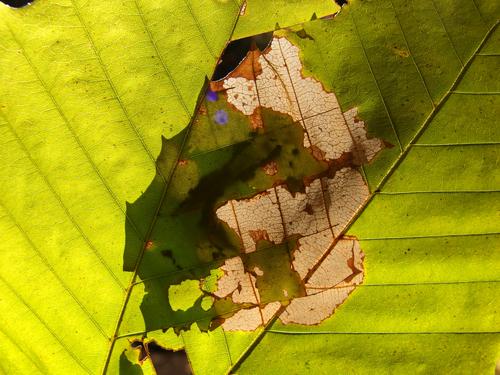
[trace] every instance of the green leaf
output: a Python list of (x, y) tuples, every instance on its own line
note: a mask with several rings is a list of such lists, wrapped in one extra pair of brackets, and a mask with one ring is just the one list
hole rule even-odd
[(265, 0), (254, 0), (250, 1), (246, 1), (242, 8), (233, 37), (235, 39), (242, 38), (265, 32), (272, 31), (281, 27), (285, 27), (301, 23), (312, 18), (329, 16), (337, 12), (341, 8), (332, 0), (309, 0), (305, 2), (301, 0), (275, 0), (271, 1)]
[[(155, 373), (150, 360), (139, 365), (140, 353), (129, 345), (132, 340), (186, 350), (195, 373), (257, 372), (265, 362), (267, 372), (396, 372), (491, 372), (498, 355), (498, 306), (493, 299), (498, 292), (497, 211), (498, 167), (496, 157), (498, 105), (498, 3), (468, 0), (456, 2), (354, 1), (333, 19), (319, 20), (275, 32), (299, 48), (303, 74), (337, 95), (343, 116), (357, 108), (356, 122), (365, 123), (372, 137), (384, 140), (387, 146), (371, 164), (355, 158), (346, 165), (360, 170), (372, 192), (368, 205), (348, 233), (358, 237), (365, 256), (366, 278), (333, 316), (317, 327), (283, 324), (278, 321), (251, 332), (225, 330), (223, 321), (252, 306), (218, 294), (226, 258), (238, 256), (243, 236), (207, 213), (230, 202), (240, 202), (287, 180), (287, 189), (300, 194), (304, 181), (332, 170), (316, 151), (303, 146), (301, 125), (287, 116), (259, 106), (255, 116), (247, 116), (227, 104), (225, 97), (214, 103), (199, 99), (196, 118), (192, 119), (202, 81), (210, 74), (240, 12), (234, 38), (274, 29), (335, 12), (334, 2), (312, 1), (308, 4), (249, 1), (244, 13), (236, 3), (221, 1), (167, 4), (152, 1), (63, 3), (45, 0), (19, 11), (0, 7), (1, 80), (0, 127), (2, 131), (0, 221), (3, 244), (0, 273), (1, 319), (0, 335), (7, 350), (0, 368), (7, 373), (98, 373), (102, 368), (109, 373)], [(279, 315), (294, 298), (305, 298), (306, 289), (289, 265), (301, 238), (288, 237), (282, 244), (269, 243), (263, 233), (256, 251), (241, 257), (247, 270), (254, 273), (259, 294), (265, 304), (284, 304), (273, 314)], [(212, 116), (222, 109), (229, 115), (225, 126)], [(297, 149), (299, 163), (287, 168), (288, 156)], [(330, 246), (313, 268), (318, 269), (335, 246)], [(342, 240), (343, 226), (334, 244)], [(250, 130), (265, 123), (265, 130)], [(361, 210), (348, 217), (350, 224)], [(172, 138), (189, 122), (188, 128)]]
[(135, 200), (155, 173), (155, 160), (161, 145), (160, 135), (172, 136), (188, 123), (195, 105), (197, 94), (206, 75), (210, 75), (235, 22), (239, 9), (238, 4), (209, 1), (163, 5), (153, 1), (107, 2), (35, 1), (31, 6), (18, 10), (0, 6), (0, 28), (2, 56), (0, 60), (0, 119), (2, 136), (1, 203), (2, 248), (1, 255), (2, 322), (2, 331), (11, 360), (1, 363), (5, 372), (42, 373), (99, 372), (105, 362), (130, 276), (122, 272), (123, 230), (127, 201)]

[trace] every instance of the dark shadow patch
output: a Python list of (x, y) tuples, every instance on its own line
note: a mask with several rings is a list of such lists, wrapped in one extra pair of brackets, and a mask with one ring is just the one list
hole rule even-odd
[(125, 350), (121, 353), (119, 361), (119, 374), (138, 375), (143, 375), (143, 372), (139, 364), (133, 363), (127, 358), (126, 354), (126, 350)]
[(305, 30), (306, 29), (302, 29), (298, 31), (296, 31), (297, 36), (301, 38), (302, 39), (307, 39), (315, 41), (314, 40), (314, 38), (308, 34)]
[(348, 1), (346, 0), (335, 0), (335, 3), (340, 6), (342, 7), (344, 5), (348, 5)]
[(14, 8), (21, 8), (31, 4), (34, 0), (0, 0), (0, 2)]
[(258, 49), (263, 52), (270, 44), (273, 36), (273, 32), (270, 32), (232, 41), (227, 45), (219, 60), (211, 80), (216, 81), (225, 77), (235, 69), (252, 49)]

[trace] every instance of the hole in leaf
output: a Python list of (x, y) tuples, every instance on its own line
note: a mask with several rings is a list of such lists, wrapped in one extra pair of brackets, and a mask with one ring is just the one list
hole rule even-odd
[(273, 32), (269, 32), (229, 42), (220, 58), (212, 78), (213, 81), (219, 80), (223, 78), (236, 68), (245, 57), (250, 50), (257, 48), (262, 51), (266, 49), (271, 42), (273, 36)]
[(30, 4), (34, 1), (32, 0), (0, 0), (0, 2), (1, 2), (11, 7), (16, 8), (20, 8)]
[(193, 373), (190, 366), (185, 350), (181, 350), (175, 351), (166, 349), (152, 342), (147, 344), (151, 360), (158, 375), (190, 375)]
[(153, 341), (145, 343), (142, 341), (136, 340), (131, 343), (131, 347), (140, 351), (138, 359), (141, 363), (149, 357), (155, 369), (157, 375), (192, 375), (193, 373), (185, 350), (183, 349), (176, 351), (164, 348)]

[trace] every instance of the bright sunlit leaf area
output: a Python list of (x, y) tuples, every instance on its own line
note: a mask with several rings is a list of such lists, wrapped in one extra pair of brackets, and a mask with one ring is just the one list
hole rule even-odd
[(500, 2), (493, 0), (176, 0), (42, 0), (26, 1), (0, 0), (0, 374), (210, 374), (500, 374), (500, 26)]

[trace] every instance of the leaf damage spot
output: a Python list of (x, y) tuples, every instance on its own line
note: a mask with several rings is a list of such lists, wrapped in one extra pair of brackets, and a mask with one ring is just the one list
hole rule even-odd
[(357, 107), (343, 113), (334, 93), (326, 92), (321, 83), (311, 78), (302, 76), (302, 66), (299, 49), (284, 37), (277, 37), (272, 40), (270, 47), (263, 53), (256, 52), (245, 59), (248, 61), (257, 59), (261, 72), (250, 77), (246, 76), (241, 76), (241, 72), (236, 71), (223, 80), (222, 87), (226, 93), (228, 102), (244, 114), (251, 116), (260, 107), (269, 108), (275, 111), (290, 115), (294, 121), (299, 121), (304, 129), (304, 146), (310, 148), (314, 146), (313, 154), (325, 160), (334, 160), (340, 158), (343, 152), (353, 151), (358, 165), (364, 162), (370, 162), (374, 156), (384, 145), (380, 139), (367, 138), (364, 122), (357, 119)]
[(141, 340), (133, 340), (130, 344), (132, 349), (139, 351), (138, 360), (139, 365), (143, 365), (146, 360), (150, 360), (157, 374), (193, 375), (193, 372), (186, 353), (184, 349), (175, 350), (167, 349), (163, 347), (154, 341), (144, 338)]
[(21, 8), (32, 4), (34, 0), (0, 0), (0, 2), (4, 4), (13, 8)]
[[(373, 160), (385, 145), (382, 140), (369, 137), (356, 108), (342, 110), (334, 93), (327, 91), (318, 80), (303, 76), (299, 49), (283, 37), (276, 37), (265, 50), (252, 49), (235, 69), (223, 79), (211, 83), (184, 152), (176, 157), (173, 153), (181, 143), (180, 139), (165, 140), (159, 166), (177, 163), (175, 182), (158, 219), (165, 228), (178, 228), (175, 236), (158, 236), (153, 251), (147, 253), (151, 274), (161, 274), (165, 266), (172, 270), (190, 270), (168, 280), (148, 280), (144, 299), (141, 307), (148, 329), (173, 327), (176, 332), (191, 327), (192, 316), (200, 317), (196, 323), (201, 330), (215, 329), (220, 326), (225, 330), (253, 330), (265, 324), (279, 312), (284, 323), (300, 322), (316, 324), (330, 315), (363, 280), (363, 255), (356, 240), (340, 236), (346, 226), (369, 196), (369, 190), (358, 167)], [(157, 299), (163, 299), (165, 314), (157, 318)], [(305, 318), (304, 306), (315, 311)], [(202, 263), (208, 267), (191, 267)], [(165, 302), (165, 290), (169, 298)]]
[(241, 6), (239, 14), (240, 16), (244, 16), (245, 15), (247, 6), (247, 2), (245, 1), (244, 0)]
[[(256, 52), (249, 53), (239, 68), (213, 87), (225, 92), (228, 102), (245, 115), (252, 116), (263, 107), (289, 115), (304, 128), (303, 144), (315, 158), (340, 167), (323, 176), (315, 177), (307, 183), (303, 191), (290, 192), (286, 183), (275, 186), (247, 199), (238, 199), (229, 201), (219, 207), (216, 213), (219, 219), (227, 223), (240, 237), (244, 254), (252, 256), (264, 240), (271, 244), (266, 256), (270, 256), (274, 246), (286, 243), (293, 236), (299, 236), (296, 245), (289, 249), (290, 267), (298, 277), (299, 292), (291, 296), (287, 288), (280, 289), (280, 295), (286, 299), (281, 304), (288, 305), (280, 317), (283, 323), (317, 324), (331, 315), (363, 279), (363, 254), (356, 239), (339, 236), (355, 213), (369, 196), (369, 190), (362, 176), (356, 167), (371, 161), (384, 146), (383, 140), (367, 137), (364, 122), (359, 118), (356, 107), (342, 112), (335, 94), (325, 91), (321, 83), (311, 78), (303, 78), (298, 48), (284, 38), (274, 38), (270, 46), (264, 53)], [(245, 302), (254, 303), (258, 306), (240, 311), (221, 324), (224, 329), (253, 330), (258, 326), (259, 314), (263, 324), (267, 323), (264, 310), (273, 310), (270, 303), (263, 303), (262, 298), (268, 287), (259, 285), (255, 270), (245, 270), (244, 256), (228, 260), (223, 268), (237, 263), (240, 271), (236, 274), (226, 273), (226, 280), (218, 280), (222, 296), (228, 296), (227, 286), (238, 282), (239, 287), (236, 302), (242, 302), (240, 295), (247, 295)], [(268, 163), (263, 168), (266, 173), (273, 171)], [(271, 293), (274, 299), (275, 303), (281, 299)], [(254, 67), (252, 75), (246, 65)]]
[(278, 165), (275, 161), (271, 161), (263, 166), (262, 169), (266, 175), (273, 176), (277, 174), (278, 172)]
[[(244, 59), (251, 50), (256, 49), (265, 50), (272, 38), (273, 33), (269, 32), (232, 41), (227, 45), (219, 60), (211, 80), (216, 81), (225, 77), (237, 67)], [(246, 11), (246, 4), (244, 4), (241, 9)]]
[(258, 230), (249, 230), (249, 234), (252, 239), (255, 243), (256, 244), (258, 244), (259, 241), (269, 241), (269, 235), (267, 231), (268, 230), (260, 229)]
[(410, 52), (407, 49), (399, 47), (400, 46), (394, 45), (392, 48), (393, 52), (397, 55), (401, 57), (406, 58), (410, 56)]

